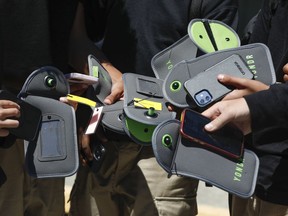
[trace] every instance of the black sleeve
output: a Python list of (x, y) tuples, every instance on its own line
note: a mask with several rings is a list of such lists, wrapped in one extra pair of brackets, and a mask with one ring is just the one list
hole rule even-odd
[(236, 0), (203, 0), (201, 11), (201, 17), (204, 17), (208, 19), (215, 20), (220, 20), (230, 26), (234, 29), (236, 30), (237, 28), (239, 16), (238, 18), (238, 1)]
[(244, 97), (247, 103), (250, 110), (251, 116), (251, 124), (253, 132), (257, 132), (269, 127), (279, 126), (288, 127), (288, 84), (273, 84), (269, 90), (261, 91)]
[(106, 23), (107, 23), (107, 15), (109, 11), (109, 5), (110, 5), (109, 1), (101, 0), (82, 0), (81, 2), (83, 3), (85, 16), (85, 21), (87, 32), (89, 38), (94, 41), (98, 41), (102, 39), (104, 35)]

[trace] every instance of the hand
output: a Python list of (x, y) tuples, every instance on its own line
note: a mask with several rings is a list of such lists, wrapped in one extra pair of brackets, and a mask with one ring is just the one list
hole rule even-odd
[(78, 106), (78, 102), (66, 99), (68, 98), (66, 97), (60, 97), (59, 101), (60, 99), (60, 101), (69, 105), (73, 107), (73, 108), (76, 112)]
[(79, 96), (81, 95), (88, 89), (89, 85), (81, 83), (72, 83), (74, 84), (70, 84), (70, 90), (71, 94), (77, 95)]
[(288, 80), (288, 63), (284, 65), (283, 67), (284, 77), (283, 75), (283, 79), (286, 83)]
[(265, 90), (269, 88), (269, 86), (259, 81), (242, 78), (235, 77), (227, 75), (219, 74), (218, 77), (219, 82), (223, 83), (222, 84), (235, 87), (236, 89), (231, 92), (224, 97), (223, 100), (229, 100), (239, 98), (244, 96), (258, 91)]
[(78, 133), (78, 142), (80, 153), (80, 160), (84, 166), (85, 165), (86, 165), (93, 160), (93, 154), (90, 145), (90, 136), (85, 134), (84, 133), (83, 128), (79, 128)]
[(16, 118), (20, 117), (20, 107), (17, 103), (7, 100), (0, 100), (0, 137), (4, 137), (9, 135), (9, 130), (8, 132), (7, 128), (17, 128), (19, 125), (19, 121), (14, 119), (9, 119), (17, 117)]
[(251, 132), (251, 126), (250, 111), (248, 106), (244, 98), (238, 98), (240, 99), (227, 100), (218, 102), (203, 112), (202, 114), (212, 120), (209, 124), (205, 125), (205, 129), (208, 131), (212, 132), (221, 128), (227, 123), (231, 123), (238, 127), (245, 135)]
[(108, 105), (110, 105), (114, 103), (118, 100), (122, 100), (123, 99), (124, 91), (124, 83), (122, 77), (122, 73), (109, 63), (103, 63), (103, 67), (108, 71), (110, 76), (112, 80), (112, 86), (110, 95), (109, 95), (104, 99), (104, 103)]
[[(81, 95), (86, 91), (89, 86), (90, 85), (84, 84), (76, 83), (71, 85), (70, 86), (70, 92), (75, 95)], [(73, 101), (67, 99), (67, 97), (61, 97), (59, 100), (64, 103), (68, 104), (73, 107), (75, 111), (76, 111), (78, 104), (77, 102)]]

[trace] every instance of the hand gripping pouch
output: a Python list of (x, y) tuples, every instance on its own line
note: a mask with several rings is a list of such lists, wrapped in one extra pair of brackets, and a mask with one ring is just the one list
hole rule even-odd
[(151, 77), (129, 73), (123, 74), (124, 88), (124, 114), (122, 119), (125, 131), (130, 138), (137, 143), (143, 145), (151, 145), (151, 141), (153, 132), (156, 126), (163, 121), (169, 119), (173, 119), (177, 116), (175, 112), (169, 112), (166, 106), (166, 101), (163, 96), (162, 91), (162, 87), (163, 81), (159, 79)]
[(123, 101), (118, 101), (113, 104), (109, 105), (104, 105), (104, 100), (111, 92), (112, 82), (111, 78), (109, 74), (97, 59), (93, 55), (89, 55), (88, 58), (89, 74), (92, 76), (98, 77), (98, 83), (93, 85), (93, 92), (90, 91), (89, 94), (93, 100), (97, 101), (97, 106), (103, 106), (103, 113), (101, 122), (104, 128), (108, 129), (114, 132), (121, 134), (125, 134), (125, 133), (121, 119), (123, 112)]
[(59, 98), (68, 94), (70, 90), (67, 82), (63, 73), (54, 67), (47, 66), (38, 69), (32, 72), (25, 82), (18, 96), (18, 97), (41, 110), (42, 118), (37, 138), (31, 141), (25, 141), (25, 151), (26, 155), (25, 160), (25, 164), (30, 175), (38, 178), (59, 177), (65, 177), (74, 174), (77, 170), (79, 165), (76, 123), (74, 108), (64, 103), (59, 101)]
[[(182, 61), (176, 64), (166, 77), (163, 84), (163, 94), (166, 100), (177, 107), (184, 108), (189, 107), (195, 107), (195, 103), (190, 97), (187, 93), (184, 87), (184, 83), (189, 80), (194, 78), (198, 74), (203, 72), (219, 63), (228, 58), (234, 55), (239, 56), (244, 62), (253, 75), (255, 79), (260, 81), (268, 85), (270, 85), (276, 82), (276, 78), (271, 56), (270, 52), (267, 46), (263, 44), (259, 43), (254, 43), (256, 44), (251, 44), (234, 48), (217, 51), (203, 55), (194, 59)], [(221, 72), (225, 75), (225, 70)], [(207, 80), (211, 78), (208, 76)], [(199, 82), (198, 85), (202, 85)]]
[(195, 178), (217, 187), (229, 193), (245, 198), (250, 197), (254, 192), (258, 173), (259, 163), (258, 157), (251, 150), (244, 149), (243, 157), (239, 160), (231, 160), (231, 159), (212, 151), (200, 145), (183, 138), (180, 134), (180, 121), (175, 119), (164, 121), (155, 128), (152, 138), (152, 146), (157, 161), (162, 168), (170, 175), (177, 175)]

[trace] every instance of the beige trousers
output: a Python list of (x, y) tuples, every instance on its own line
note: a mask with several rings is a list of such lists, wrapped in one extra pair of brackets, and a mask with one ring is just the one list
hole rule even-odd
[(0, 165), (4, 171), (7, 177), (7, 181), (0, 187), (0, 214), (4, 216), (64, 216), (64, 178), (38, 179), (33, 178), (28, 175), (24, 168), (24, 152), (23, 141), (17, 140), (17, 142), (7, 149), (0, 148)]
[(288, 206), (275, 204), (268, 202), (262, 200), (255, 196), (250, 197), (252, 198), (244, 199), (236, 196), (232, 196), (231, 215), (234, 216), (288, 216)]
[(182, 216), (192, 216), (197, 214), (197, 209), (196, 196), (198, 184), (198, 180), (190, 178), (174, 176), (167, 178), (167, 174), (158, 164), (154, 156), (151, 145), (143, 147), (137, 144), (130, 142), (111, 142), (105, 143), (106, 155), (100, 171), (96, 175), (83, 167), (79, 169), (71, 195), (71, 205), (70, 216), (84, 216), (99, 215), (104, 216), (131, 215), (140, 216), (147, 215), (151, 216), (155, 215)]

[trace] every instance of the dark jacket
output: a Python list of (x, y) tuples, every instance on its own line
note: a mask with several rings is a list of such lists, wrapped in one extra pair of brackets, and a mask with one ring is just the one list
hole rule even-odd
[(61, 1), (55, 0), (26, 0), (24, 1), (11, 0), (7, 1), (0, 1), (0, 80), (4, 86), (15, 93), (20, 90), (25, 80), (32, 71), (46, 65), (52, 65), (63, 71), (67, 70), (68, 66), (68, 45), (70, 33), (76, 11), (78, 0), (65, 0)]
[[(288, 205), (288, 177), (287, 173), (288, 167), (288, 131), (287, 114), (283, 110), (287, 109), (287, 85), (279, 87), (271, 87), (271, 92), (264, 92), (259, 94), (259, 98), (251, 95), (255, 100), (248, 99), (249, 105), (252, 111), (254, 132), (251, 149), (256, 152), (260, 161), (260, 166), (257, 184), (255, 192), (257, 196), (266, 201), (278, 204)], [(265, 0), (262, 8), (255, 25), (250, 43), (259, 42), (266, 44), (270, 49), (277, 77), (278, 82), (283, 80), (283, 67), (288, 61), (288, 30), (287, 26), (288, 20), (288, 2), (284, 0)], [(265, 127), (260, 130), (260, 126)]]
[(198, 17), (191, 17), (190, 8), (191, 0), (176, 1), (168, 0), (84, 0), (86, 12), (87, 28), (91, 39), (98, 40), (104, 37), (102, 50), (115, 67), (119, 69), (124, 73), (129, 72), (150, 76), (154, 76), (150, 63), (153, 56), (189, 33), (187, 31), (189, 21), (193, 18), (205, 18), (219, 20), (224, 22), (236, 28), (238, 20), (237, 4), (237, 0), (203, 0), (202, 5), (198, 13)]

